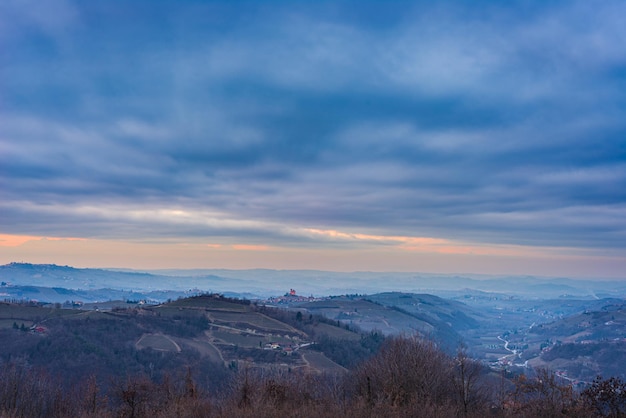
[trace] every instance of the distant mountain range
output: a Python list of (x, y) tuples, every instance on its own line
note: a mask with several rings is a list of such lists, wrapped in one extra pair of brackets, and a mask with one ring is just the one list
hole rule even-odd
[[(596, 373), (626, 377), (622, 364), (626, 359), (626, 282), (554, 278), (439, 275), (412, 273), (398, 273), (253, 270), (162, 270), (143, 272), (129, 270), (82, 269), (66, 266), (11, 263), (0, 267), (0, 300), (61, 303), (79, 301), (85, 304), (68, 304), (87, 310), (107, 311), (116, 307), (138, 306), (129, 302), (145, 301), (148, 305), (210, 292), (240, 299), (257, 299), (260, 306), (277, 304), (286, 310), (327, 317), (334, 324), (387, 334), (419, 334), (433, 338), (449, 351), (454, 351), (460, 344), (466, 346), (472, 355), (496, 367), (525, 369), (529, 366), (550, 367), (572, 382), (589, 381)], [(296, 289), (297, 294), (282, 296), (290, 289)]]
[[(527, 299), (570, 298), (583, 298), (594, 299), (626, 296), (626, 281), (610, 280), (584, 280), (560, 278), (543, 278), (520, 276), (439, 275), (435, 274), (384, 272), (337, 272), (306, 270), (228, 270), (218, 269), (196, 270), (167, 270), (139, 271), (119, 269), (87, 269), (49, 264), (10, 263), (0, 267), (1, 295), (25, 299), (34, 299), (51, 302), (64, 301), (69, 296), (91, 301), (114, 299), (131, 292), (133, 298), (142, 297), (155, 299), (160, 301), (201, 291), (218, 292), (237, 297), (259, 298), (279, 295), (294, 287), (299, 294), (320, 296), (346, 294), (369, 294), (394, 291), (432, 294), (444, 297), (457, 297), (475, 294), (511, 295)], [(43, 288), (64, 289), (51, 291)]]

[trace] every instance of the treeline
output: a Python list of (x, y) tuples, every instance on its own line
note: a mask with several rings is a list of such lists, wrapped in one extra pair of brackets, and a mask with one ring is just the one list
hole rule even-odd
[(188, 366), (193, 367), (197, 377), (206, 388), (216, 386), (227, 377), (228, 372), (222, 364), (205, 361), (195, 349), (185, 349), (179, 353), (137, 348), (135, 344), (145, 333), (162, 333), (179, 337), (197, 336), (208, 327), (207, 318), (192, 310), (184, 310), (173, 316), (162, 316), (147, 310), (127, 309), (112, 313), (101, 313), (96, 316), (85, 316), (81, 315), (51, 318), (45, 321), (45, 335), (8, 328), (0, 329), (0, 364), (23, 364), (38, 370), (44, 370), (54, 376), (58, 386), (66, 389), (91, 376), (97, 379), (102, 387), (107, 388), (115, 380), (128, 375), (143, 375), (158, 380)]
[(195, 417), (327, 417), (465, 417), (626, 417), (626, 383), (616, 378), (598, 379), (585, 391), (578, 393), (551, 373), (541, 370), (533, 376), (510, 377), (492, 373), (461, 352), (454, 356), (447, 355), (430, 341), (397, 337), (386, 339), (378, 353), (348, 373), (341, 375), (325, 375), (293, 371), (243, 368), (231, 374), (220, 389), (210, 390), (197, 382), (191, 368), (183, 368), (175, 375), (165, 375), (157, 379), (141, 374), (116, 380), (105, 390), (95, 378), (86, 378), (65, 389), (60, 388), (52, 377), (38, 368), (26, 367), (13, 362), (0, 365), (0, 416), (5, 417)]
[(202, 292), (197, 295), (183, 298), (182, 299), (192, 300), (197, 299), (203, 299), (209, 297), (213, 299), (219, 300), (231, 303), (247, 306), (251, 305), (251, 301), (247, 299), (242, 299), (233, 297), (229, 297), (219, 293), (209, 292)]
[(315, 344), (311, 346), (312, 350), (320, 351), (327, 357), (336, 363), (348, 369), (353, 369), (357, 366), (377, 353), (384, 342), (385, 338), (380, 332), (373, 332), (361, 334), (359, 339), (353, 340), (340, 340), (326, 336), (319, 337)]

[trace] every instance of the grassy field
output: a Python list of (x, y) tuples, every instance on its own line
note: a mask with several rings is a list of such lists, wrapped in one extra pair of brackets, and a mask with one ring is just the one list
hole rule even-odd
[(174, 307), (170, 305), (159, 305), (159, 306), (144, 308), (150, 311), (158, 313), (161, 316), (170, 318), (176, 316), (181, 316), (182, 312), (197, 312), (199, 313), (203, 311), (197, 310), (197, 311), (192, 308), (186, 309), (179, 307)]
[(140, 349), (151, 348), (155, 350), (160, 351), (178, 352), (182, 349), (170, 338), (164, 335), (156, 334), (146, 334), (139, 339), (136, 344), (137, 348)]
[(157, 313), (160, 316), (164, 318), (197, 317), (204, 316), (208, 314), (204, 309), (192, 308), (173, 307), (168, 305), (163, 305), (165, 306), (160, 306), (144, 308), (148, 311)]
[(318, 323), (314, 328), (316, 335), (324, 335), (334, 339), (357, 340), (361, 338), (359, 334), (339, 327), (328, 324), (322, 323)]
[(37, 320), (57, 316), (63, 316), (80, 314), (82, 311), (70, 309), (59, 309), (39, 307), (14, 304), (0, 303), (0, 319), (8, 319)]
[(230, 324), (239, 323), (249, 324), (253, 327), (276, 332), (276, 331), (290, 333), (296, 333), (300, 334), (300, 332), (289, 326), (281, 322), (268, 317), (262, 314), (254, 312), (241, 313), (227, 312), (211, 312), (209, 316), (213, 321), (217, 322)]
[(83, 310), (96, 310), (96, 309), (105, 311), (114, 309), (115, 308), (119, 308), (123, 309), (139, 307), (145, 306), (138, 303), (129, 303), (125, 301), (121, 300), (116, 300), (114, 301), (109, 301), (89, 303), (85, 303), (82, 307)]
[(200, 339), (183, 339), (178, 342), (186, 347), (189, 347), (199, 352), (202, 357), (207, 358), (211, 361), (220, 363), (224, 361), (220, 352), (214, 345), (207, 341)]
[(318, 370), (322, 372), (331, 372), (346, 371), (346, 369), (330, 360), (323, 354), (318, 352), (305, 350), (306, 351), (299, 351), (302, 355), (305, 361), (313, 368)]
[(245, 305), (231, 302), (207, 296), (200, 296), (191, 298), (183, 299), (171, 302), (168, 306), (179, 308), (203, 309), (233, 312), (247, 312), (249, 308)]
[[(262, 346), (270, 340), (267, 337), (259, 335), (245, 334), (242, 335), (241, 333), (221, 331), (212, 331), (211, 333), (213, 337), (218, 339), (222, 341), (227, 344), (239, 345), (243, 347), (258, 348)], [(261, 343), (261, 346), (258, 344)]]
[(75, 315), (65, 317), (69, 320), (79, 320), (88, 318), (91, 319), (116, 319), (121, 321), (127, 319), (129, 315), (122, 313), (116, 313), (97, 311), (86, 311), (78, 310)]

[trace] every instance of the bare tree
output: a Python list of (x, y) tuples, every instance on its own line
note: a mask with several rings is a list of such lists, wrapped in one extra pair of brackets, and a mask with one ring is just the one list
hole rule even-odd
[(598, 416), (611, 418), (626, 417), (626, 383), (619, 378), (613, 377), (605, 380), (598, 376), (593, 382), (591, 386), (582, 392), (582, 397), (589, 410)]
[(454, 377), (453, 382), (457, 393), (461, 411), (462, 417), (468, 417), (471, 412), (479, 409), (483, 409), (487, 401), (486, 390), (486, 382), (481, 382), (481, 377), (483, 370), (482, 364), (468, 356), (465, 350), (460, 349), (457, 353), (453, 360), (454, 370)]
[(515, 390), (512, 395), (513, 399), (510, 403), (511, 407), (509, 411), (514, 413), (514, 416), (531, 417), (571, 417), (579, 415), (576, 399), (576, 395), (569, 383), (560, 383), (554, 373), (546, 369), (537, 369), (535, 377), (529, 378), (524, 375), (519, 376), (515, 382)]

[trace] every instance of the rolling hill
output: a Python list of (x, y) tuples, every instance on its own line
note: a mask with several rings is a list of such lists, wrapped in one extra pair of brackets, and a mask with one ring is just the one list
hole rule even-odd
[(192, 368), (199, 378), (217, 384), (232, 371), (244, 368), (264, 368), (307, 371), (317, 373), (343, 373), (345, 368), (326, 355), (325, 346), (316, 342), (330, 339), (349, 348), (361, 346), (363, 336), (322, 318), (314, 317), (302, 319), (294, 313), (256, 306), (247, 301), (231, 299), (215, 294), (207, 294), (156, 305), (138, 305), (132, 308), (115, 308), (110, 311), (54, 308), (41, 306), (34, 303), (0, 303), (0, 337), (4, 343), (0, 347), (0, 361), (21, 358), (23, 362), (34, 367), (44, 367), (52, 373), (62, 375), (68, 380), (85, 379), (93, 373), (103, 380), (123, 377), (125, 373), (142, 373), (152, 377), (178, 373), (188, 367)]

